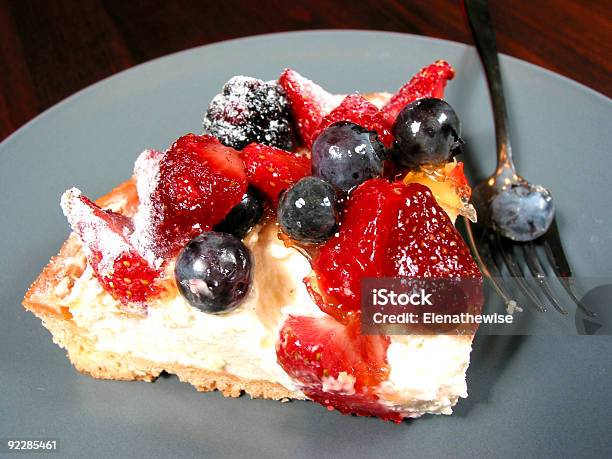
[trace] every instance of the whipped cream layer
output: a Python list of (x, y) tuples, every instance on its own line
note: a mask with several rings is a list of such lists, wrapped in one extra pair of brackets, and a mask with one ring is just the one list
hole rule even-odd
[[(65, 301), (75, 321), (95, 341), (98, 350), (129, 354), (163, 364), (178, 364), (225, 372), (243, 379), (272, 381), (292, 391), (296, 398), (305, 398), (299, 387), (277, 363), (275, 346), (281, 326), (288, 315), (324, 316), (307, 292), (302, 279), (312, 271), (308, 259), (295, 249), (286, 247), (277, 235), (278, 225), (269, 223), (253, 230), (244, 241), (253, 255), (254, 273), (252, 288), (244, 302), (235, 311), (220, 315), (207, 314), (191, 306), (178, 293), (174, 298), (151, 302), (146, 316), (127, 314), (120, 310), (118, 302), (104, 292), (88, 266)], [(471, 349), (471, 336), (414, 336), (392, 336), (387, 355), (391, 375), (377, 390), (381, 403), (411, 417), (417, 417), (425, 413), (450, 414), (459, 397), (467, 397), (465, 376)], [(345, 374), (343, 378), (327, 378), (325, 385), (331, 390), (350, 393), (353, 377)]]

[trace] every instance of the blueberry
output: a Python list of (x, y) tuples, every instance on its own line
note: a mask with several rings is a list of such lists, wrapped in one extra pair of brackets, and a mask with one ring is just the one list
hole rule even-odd
[(404, 107), (396, 119), (393, 131), (394, 131), (395, 140), (392, 152), (392, 159), (401, 166), (413, 168), (426, 164), (438, 165), (447, 162), (461, 152), (461, 146), (463, 142), (460, 137), (460, 121), (452, 107), (444, 100), (433, 98), (425, 98), (412, 102)]
[(328, 182), (316, 177), (310, 176), (301, 179), (281, 195), (278, 207), (278, 220), (282, 230), (291, 237), (301, 242), (312, 243), (322, 243), (336, 232), (339, 221), (338, 203), (335, 190)]
[(274, 146), (286, 150), (291, 150), (293, 145), (293, 138), (288, 103), (282, 88), (277, 82), (273, 81), (266, 82), (253, 78), (241, 76), (234, 76), (224, 86), (222, 92), (213, 98), (205, 115), (203, 123), (204, 134), (210, 134), (218, 138), (224, 144), (239, 150), (253, 142)]
[(248, 293), (251, 283), (252, 262), (249, 251), (242, 241), (234, 236), (226, 233), (212, 232), (206, 232), (191, 240), (180, 252), (175, 265), (175, 277), (180, 293), (191, 305), (207, 313), (217, 313), (228, 312), (236, 308)]
[(516, 241), (531, 241), (544, 234), (550, 226), (554, 217), (555, 211), (554, 203), (551, 194), (543, 187), (520, 182), (512, 185), (495, 195), (491, 201), (491, 213), (490, 218), (495, 228), (504, 236)]
[(237, 205), (233, 207), (223, 220), (214, 227), (214, 231), (228, 233), (233, 235), (242, 240), (247, 234), (262, 218), (264, 210), (263, 199), (260, 193), (254, 187), (249, 187), (241, 200)]
[(341, 190), (347, 191), (368, 179), (380, 176), (382, 172), (385, 153), (384, 145), (378, 140), (377, 134), (351, 122), (340, 122), (332, 125), (324, 130), (316, 139), (312, 148), (312, 169), (314, 175), (324, 179)]

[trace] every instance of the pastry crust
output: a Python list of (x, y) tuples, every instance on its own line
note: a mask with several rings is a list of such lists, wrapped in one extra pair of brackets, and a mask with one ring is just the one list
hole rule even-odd
[[(41, 319), (42, 325), (50, 331), (56, 344), (65, 349), (70, 360), (77, 370), (96, 378), (103, 379), (153, 381), (163, 372), (177, 375), (181, 381), (190, 383), (199, 391), (209, 391), (218, 390), (228, 397), (238, 397), (245, 391), (252, 397), (278, 400), (296, 398), (296, 393), (288, 390), (280, 384), (268, 381), (243, 379), (222, 371), (214, 371), (172, 363), (162, 364), (130, 355), (97, 351), (95, 344), (88, 336), (86, 331), (77, 326), (68, 309), (61, 304), (70, 293), (75, 281), (83, 274), (87, 263), (78, 237), (73, 232), (64, 244), (57, 255), (53, 257), (26, 293), (23, 303), (25, 308)], [(130, 179), (96, 201), (98, 205), (129, 215), (133, 214), (138, 203), (134, 180)]]

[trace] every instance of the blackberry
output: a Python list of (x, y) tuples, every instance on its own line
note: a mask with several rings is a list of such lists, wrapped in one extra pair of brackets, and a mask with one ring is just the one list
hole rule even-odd
[(234, 76), (224, 86), (222, 92), (213, 98), (204, 117), (203, 125), (204, 133), (215, 136), (225, 145), (238, 149), (242, 149), (247, 145), (254, 142), (272, 146), (286, 150), (291, 150), (293, 146), (293, 136), (288, 103), (282, 88), (276, 81), (265, 82), (254, 78), (242, 76)]

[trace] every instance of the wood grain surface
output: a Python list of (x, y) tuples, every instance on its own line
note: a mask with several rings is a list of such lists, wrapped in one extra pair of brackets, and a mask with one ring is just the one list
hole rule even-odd
[[(129, 67), (172, 52), (217, 41), (258, 34), (294, 30), (340, 28), (385, 30), (418, 34), (472, 43), (458, 0), (348, 0), (326, 1), (225, 0), (173, 1), (147, 0), (0, 0), (0, 139), (4, 138), (30, 119), (71, 94), (99, 80)], [(607, 95), (612, 96), (612, 3), (608, 0), (491, 0), (490, 4), (497, 33), (500, 51), (568, 76)]]

